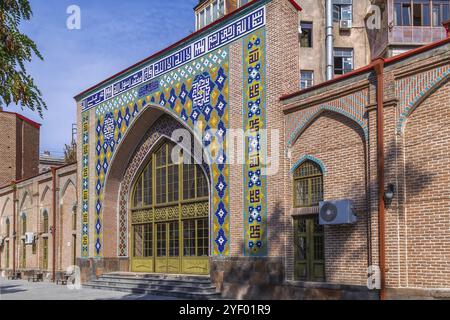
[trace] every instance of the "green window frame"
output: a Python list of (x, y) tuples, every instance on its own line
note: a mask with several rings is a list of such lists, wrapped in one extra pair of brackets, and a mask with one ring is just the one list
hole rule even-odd
[(174, 145), (173, 143), (166, 143), (159, 148), (151, 157), (148, 163), (139, 176), (133, 190), (132, 203), (132, 209), (150, 208), (189, 202), (195, 201), (208, 200), (208, 181), (202, 169), (199, 165), (185, 164), (183, 160), (186, 155), (181, 154), (181, 159), (184, 164), (176, 164), (172, 162), (171, 156)]
[(8, 217), (6, 220), (6, 237), (9, 238), (10, 236), (10, 221)]
[(49, 229), (49, 219), (48, 212), (49, 211), (45, 210), (43, 212), (43, 233), (46, 234), (48, 233)]
[(25, 213), (22, 213), (21, 218), (22, 226), (21, 235), (24, 236), (25, 236), (27, 228), (27, 218)]
[(318, 206), (319, 202), (323, 200), (323, 174), (321, 169), (319, 165), (312, 161), (306, 161), (297, 168), (294, 172), (294, 181), (293, 190), (294, 208)]
[(21, 259), (21, 266), (24, 270), (26, 267), (26, 249), (25, 240), (22, 240), (22, 250), (21, 254), (22, 252)]
[(72, 230), (75, 231), (77, 230), (77, 213), (75, 209), (72, 214)]
[(9, 241), (7, 241), (5, 242), (6, 248), (6, 269), (9, 269), (10, 254)]
[[(200, 165), (194, 164), (190, 155), (181, 150), (180, 164), (173, 163), (171, 156), (175, 144), (171, 142), (166, 142), (156, 149), (145, 166), (137, 177), (130, 200), (132, 214), (141, 215), (148, 215), (152, 218), (142, 218), (135, 222), (131, 221), (132, 229), (132, 241), (131, 254), (133, 258), (141, 259), (145, 258), (178, 257), (207, 257), (209, 253), (209, 221), (207, 211), (203, 212), (205, 203), (209, 201), (209, 185), (207, 177)], [(157, 213), (168, 214), (163, 219)], [(191, 161), (184, 161), (186, 157)]]
[(42, 245), (43, 251), (43, 255), (42, 262), (43, 260), (42, 266), (43, 264), (43, 270), (47, 270), (48, 268), (48, 238), (43, 238), (43, 247)]
[(183, 256), (188, 257), (201, 257), (208, 256), (208, 218), (203, 218), (201, 219), (192, 219), (183, 221)]

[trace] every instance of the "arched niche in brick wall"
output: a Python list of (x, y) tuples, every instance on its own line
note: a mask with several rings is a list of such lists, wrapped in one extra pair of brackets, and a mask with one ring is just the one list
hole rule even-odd
[(398, 125), (397, 132), (400, 134), (404, 134), (405, 128), (409, 119), (416, 109), (420, 107), (428, 98), (447, 83), (449, 82), (450, 78), (450, 71), (444, 76), (436, 79), (428, 86), (418, 96), (413, 99), (405, 109), (403, 113), (400, 115)]

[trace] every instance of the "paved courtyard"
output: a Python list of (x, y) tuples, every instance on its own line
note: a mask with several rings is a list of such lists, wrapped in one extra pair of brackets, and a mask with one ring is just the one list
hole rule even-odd
[(39, 283), (32, 283), (25, 280), (11, 281), (0, 277), (0, 300), (175, 300), (174, 298), (157, 296), (132, 294), (121, 292), (107, 291), (91, 289), (71, 290), (62, 285), (56, 285), (50, 282), (46, 281)]

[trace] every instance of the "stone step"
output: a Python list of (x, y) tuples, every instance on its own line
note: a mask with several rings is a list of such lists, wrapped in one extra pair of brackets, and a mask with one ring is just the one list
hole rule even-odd
[(162, 283), (140, 282), (135, 282), (117, 281), (101, 279), (97, 279), (89, 283), (95, 285), (104, 285), (112, 287), (134, 288), (138, 289), (151, 290), (157, 290), (170, 291), (174, 290), (186, 292), (202, 292), (215, 293), (217, 289), (210, 284), (206, 287), (196, 286), (192, 284), (191, 285), (183, 284)]
[(215, 291), (217, 290), (212, 284), (209, 276), (160, 274), (142, 274), (117, 272), (105, 274), (87, 284), (82, 286), (87, 288), (125, 292), (137, 294), (146, 294), (187, 299), (205, 300), (212, 299), (220, 299), (221, 295)]
[(192, 275), (168, 274), (160, 274), (154, 273), (156, 274), (133, 273), (125, 273), (110, 273), (102, 275), (102, 277), (109, 278), (143, 279), (158, 280), (181, 280), (185, 281), (206, 282), (210, 282), (210, 276)]
[(82, 286), (84, 288), (88, 288), (92, 289), (113, 291), (126, 292), (136, 294), (144, 294), (161, 296), (172, 297), (183, 299), (204, 300), (211, 300), (220, 299), (221, 295), (218, 293), (205, 293), (201, 292), (195, 293), (191, 293), (179, 291), (170, 291), (151, 289), (145, 289), (124, 287), (110, 286), (106, 285), (94, 284), (87, 284)]
[(198, 281), (193, 280), (171, 279), (166, 280), (164, 279), (158, 279), (142, 278), (120, 277), (102, 276), (96, 280), (130, 283), (157, 284), (161, 284), (184, 285), (190, 285), (198, 287), (210, 287), (211, 285), (210, 280), (206, 280)]

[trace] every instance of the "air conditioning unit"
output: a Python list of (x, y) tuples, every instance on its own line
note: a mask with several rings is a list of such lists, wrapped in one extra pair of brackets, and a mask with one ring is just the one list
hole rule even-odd
[(350, 200), (339, 200), (337, 201), (328, 201), (320, 202), (319, 207), (319, 221), (321, 225), (333, 225), (352, 224), (356, 223), (357, 219), (353, 211), (353, 202)]
[(25, 235), (25, 244), (27, 245), (31, 245), (33, 244), (35, 240), (35, 236), (34, 233), (30, 232), (27, 232)]
[(340, 23), (340, 29), (343, 30), (350, 30), (352, 27), (352, 20), (341, 20)]

